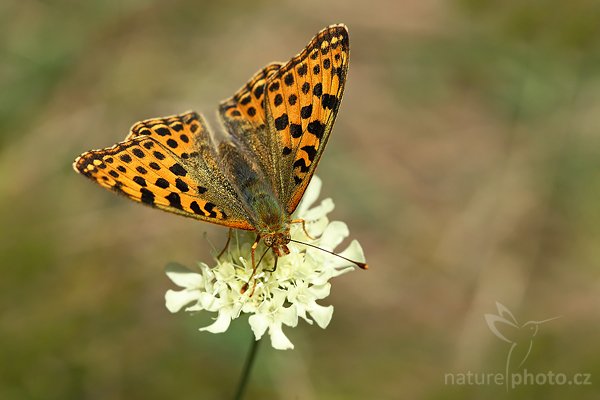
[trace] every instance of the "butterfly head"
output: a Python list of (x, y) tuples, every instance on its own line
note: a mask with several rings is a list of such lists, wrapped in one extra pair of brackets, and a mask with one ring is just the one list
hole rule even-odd
[(287, 245), (291, 240), (289, 226), (287, 226), (285, 230), (278, 232), (274, 232), (266, 233), (261, 236), (266, 246), (272, 248), (275, 254), (279, 257), (290, 253), (289, 249)]

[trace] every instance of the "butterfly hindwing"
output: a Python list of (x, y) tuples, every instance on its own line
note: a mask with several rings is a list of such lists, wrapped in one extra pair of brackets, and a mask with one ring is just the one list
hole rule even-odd
[(226, 130), (232, 140), (238, 144), (240, 151), (250, 151), (253, 155), (254, 160), (258, 164), (273, 187), (281, 187), (281, 183), (278, 175), (274, 173), (279, 160), (273, 155), (278, 155), (281, 151), (274, 151), (271, 147), (280, 147), (268, 131), (265, 112), (264, 91), (266, 80), (278, 70), (284, 64), (275, 62), (268, 65), (259, 71), (239, 90), (230, 98), (220, 103), (219, 114)]
[(192, 111), (178, 115), (174, 115), (166, 117), (150, 119), (138, 122), (131, 127), (129, 135), (126, 137), (126, 141), (140, 136), (150, 136), (177, 156), (181, 158), (186, 159), (197, 150), (194, 142), (194, 138), (200, 136), (202, 132), (207, 130), (199, 114)]
[(226, 126), (240, 124), (238, 123), (249, 124), (249, 127), (256, 129), (265, 124), (264, 93), (264, 86), (268, 78), (281, 68), (282, 63), (275, 62), (268, 65), (259, 71), (241, 88), (230, 98), (221, 102), (219, 106), (219, 113)]

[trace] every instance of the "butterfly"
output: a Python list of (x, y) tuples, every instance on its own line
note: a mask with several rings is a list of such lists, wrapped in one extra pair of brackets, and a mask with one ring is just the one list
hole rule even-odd
[(259, 71), (230, 98), (220, 103), (218, 110), (226, 138), (215, 144), (203, 116), (191, 111), (178, 115), (141, 121), (133, 125), (124, 141), (106, 149), (86, 151), (74, 161), (74, 169), (101, 186), (147, 205), (177, 214), (237, 229), (256, 231), (257, 238), (252, 249), (252, 257), (260, 239), (279, 256), (289, 254), (290, 225), (303, 220), (292, 220), (291, 216), (301, 199), (313, 175), (327, 143), (342, 99), (349, 64), (349, 38), (347, 28), (341, 24), (327, 27), (319, 32), (300, 53), (286, 63), (272, 62)]

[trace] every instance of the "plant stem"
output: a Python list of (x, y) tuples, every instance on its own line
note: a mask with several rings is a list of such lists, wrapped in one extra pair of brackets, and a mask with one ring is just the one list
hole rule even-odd
[(252, 343), (245, 362), (244, 369), (243, 369), (234, 399), (236, 400), (240, 400), (243, 398), (249, 377), (259, 345), (262, 339), (256, 340), (255, 341), (254, 336), (252, 336)]

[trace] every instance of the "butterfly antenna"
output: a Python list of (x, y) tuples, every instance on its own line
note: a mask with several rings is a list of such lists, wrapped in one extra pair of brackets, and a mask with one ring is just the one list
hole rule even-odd
[(322, 251), (338, 257), (354, 264), (360, 268), (365, 270), (369, 269), (368, 264), (350, 259), (328, 250), (322, 248), (315, 245), (291, 239), (291, 243), (292, 242), (305, 245)]

